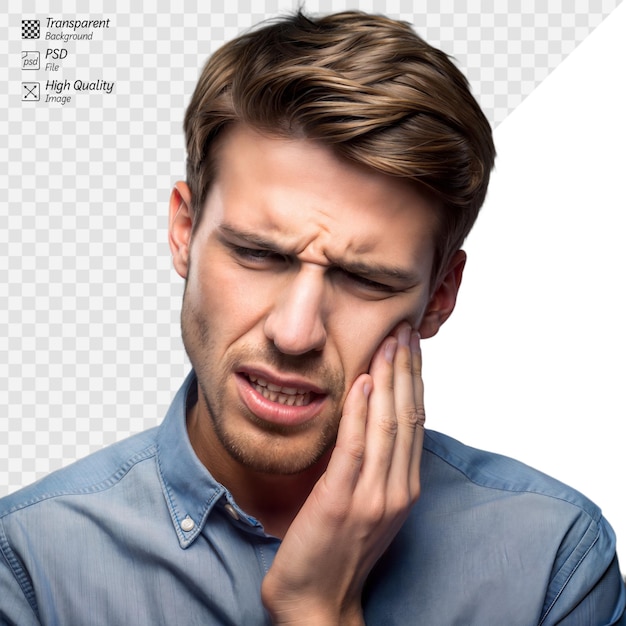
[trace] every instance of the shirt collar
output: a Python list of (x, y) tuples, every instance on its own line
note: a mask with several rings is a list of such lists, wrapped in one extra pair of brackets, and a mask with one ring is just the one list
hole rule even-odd
[(186, 426), (186, 408), (197, 392), (197, 378), (192, 369), (177, 393), (157, 433), (157, 460), (160, 480), (172, 521), (182, 548), (187, 548), (196, 538), (201, 531), (214, 505), (226, 492), (225, 488), (214, 479), (197, 457), (190, 442)]

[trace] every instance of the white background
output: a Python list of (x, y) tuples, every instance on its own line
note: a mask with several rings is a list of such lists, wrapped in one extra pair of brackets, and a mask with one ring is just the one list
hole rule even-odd
[(457, 310), (439, 336), (424, 344), (428, 421), (431, 428), (443, 430), (469, 444), (514, 456), (572, 485), (599, 504), (617, 533), (619, 554), (626, 554), (626, 441), (623, 430), (626, 419), (626, 262), (624, 258), (626, 225), (626, 80), (626, 5), (619, 6), (496, 130), (497, 164), (487, 203), (466, 246), (469, 258)]

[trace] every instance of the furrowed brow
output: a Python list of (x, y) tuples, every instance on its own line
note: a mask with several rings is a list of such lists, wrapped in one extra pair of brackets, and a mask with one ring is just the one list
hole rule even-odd
[(228, 224), (223, 223), (218, 226), (218, 231), (222, 234), (231, 238), (233, 238), (243, 243), (254, 245), (261, 248), (282, 254), (288, 254), (285, 250), (281, 249), (279, 245), (275, 242), (265, 238), (258, 234), (252, 231), (243, 230), (234, 227)]
[(415, 273), (396, 266), (390, 266), (374, 262), (346, 261), (341, 261), (333, 261), (334, 265), (347, 272), (369, 279), (378, 281), (383, 280), (389, 280), (409, 284), (418, 284), (419, 278)]
[[(380, 263), (355, 260), (342, 260), (331, 258), (326, 255), (332, 265), (348, 273), (354, 274), (364, 278), (376, 281), (387, 280), (399, 283), (415, 285), (421, 283), (420, 277), (413, 272), (397, 266), (386, 265)], [(248, 244), (286, 256), (293, 253), (280, 247), (277, 243), (262, 236), (255, 232), (241, 229), (222, 222), (217, 228), (220, 233), (243, 244)]]

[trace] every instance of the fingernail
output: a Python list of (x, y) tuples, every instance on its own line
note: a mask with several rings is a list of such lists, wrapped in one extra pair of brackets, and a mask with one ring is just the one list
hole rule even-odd
[(363, 387), (363, 392), (366, 398), (370, 396), (369, 395), (372, 389), (372, 385), (369, 381), (365, 383)]
[(419, 352), (420, 348), (420, 343), (421, 337), (419, 332), (414, 330), (411, 336), (410, 344), (411, 350), (415, 352)]
[(388, 339), (384, 349), (384, 353), (386, 360), (390, 363), (392, 363), (395, 355), (397, 346), (397, 342), (395, 338)]

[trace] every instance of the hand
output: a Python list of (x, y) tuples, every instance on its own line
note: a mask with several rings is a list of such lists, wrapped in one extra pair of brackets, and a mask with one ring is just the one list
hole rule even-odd
[(311, 492), (289, 529), (262, 586), (262, 599), (276, 624), (314, 624), (328, 626), (332, 624), (363, 624), (361, 597), (363, 586), (370, 571), (396, 535), (420, 493), (420, 464), (423, 439), (424, 412), (419, 335), (404, 322), (391, 336), (385, 339), (373, 357), (370, 372), (357, 378), (347, 396), (335, 446), (326, 470)]

